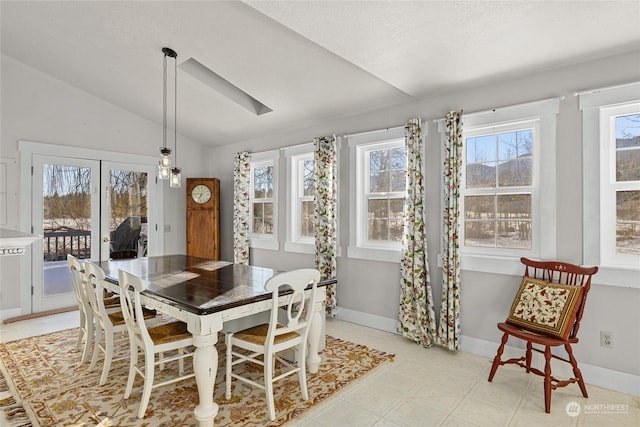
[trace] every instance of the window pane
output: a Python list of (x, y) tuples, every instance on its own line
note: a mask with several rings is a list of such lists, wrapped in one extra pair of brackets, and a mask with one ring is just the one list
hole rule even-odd
[(401, 242), (403, 235), (403, 220), (402, 219), (398, 220), (389, 220), (389, 241)]
[(499, 195), (497, 198), (497, 206), (498, 218), (503, 219), (531, 219), (531, 196), (528, 194), (519, 194), (517, 195)]
[(465, 222), (465, 246), (486, 247), (496, 247), (495, 238), (494, 221), (475, 221), (473, 222)]
[(389, 199), (389, 206), (390, 212), (389, 217), (395, 219), (403, 219), (404, 199), (398, 198), (391, 198), (393, 199)]
[(467, 164), (478, 163), (492, 162), (496, 160), (496, 135), (484, 135), (482, 136), (474, 137), (466, 139), (466, 158)]
[(495, 209), (494, 204), (495, 200), (495, 196), (491, 195), (492, 196), (465, 196), (465, 219), (493, 219), (495, 216)]
[(496, 188), (496, 165), (495, 161), (490, 163), (468, 163), (466, 166), (466, 188)]
[(263, 220), (263, 225), (264, 223), (262, 234), (272, 234), (273, 232), (273, 216), (265, 216)]
[(264, 229), (264, 224), (262, 218), (254, 218), (253, 225), (253, 232), (255, 233), (262, 234)]
[(371, 219), (367, 222), (369, 223), (368, 234), (368, 240), (388, 240), (389, 230), (389, 221), (386, 219)]
[(530, 221), (498, 221), (497, 224), (498, 232), (497, 247), (519, 249), (531, 249), (531, 242)]
[(531, 157), (532, 153), (532, 143), (533, 133), (531, 129), (526, 129), (513, 132), (502, 133), (498, 135), (498, 156), (500, 161), (506, 161), (526, 157)]
[(374, 193), (377, 192), (389, 192), (390, 188), (390, 171), (384, 171), (382, 172), (371, 173), (370, 182), (370, 192)]
[(369, 199), (368, 202), (368, 218), (389, 218), (388, 203), (388, 199)]
[(387, 171), (390, 169), (389, 154), (388, 150), (374, 150), (369, 152), (369, 158), (370, 170), (373, 174), (373, 172)]
[(263, 206), (264, 211), (264, 215), (265, 217), (269, 216), (273, 216), (273, 203), (264, 203)]
[(254, 198), (269, 198), (273, 197), (273, 166), (265, 166), (261, 167), (254, 168)]
[(400, 171), (395, 171), (391, 173), (391, 191), (404, 191), (406, 186), (406, 174), (404, 170)]
[(404, 145), (403, 147), (396, 147), (391, 150), (391, 167), (390, 165), (391, 170), (400, 171), (406, 171), (406, 153)]
[(619, 182), (640, 180), (640, 113), (626, 115), (615, 117), (616, 147), (616, 180)]
[(616, 194), (616, 252), (619, 254), (640, 255), (640, 190), (633, 191), (618, 191)]
[(253, 206), (253, 216), (257, 218), (263, 217), (264, 215), (263, 203), (254, 203)]
[(531, 157), (527, 158), (520, 158), (507, 161), (501, 164), (498, 169), (498, 184), (500, 187), (521, 186), (530, 186), (532, 183), (532, 161)]
[(314, 236), (314, 201), (303, 201), (301, 208), (301, 228), (300, 232), (301, 236), (310, 237)]
[(303, 196), (313, 196), (315, 193), (314, 186), (315, 188), (314, 177), (314, 160), (305, 160), (303, 163)]

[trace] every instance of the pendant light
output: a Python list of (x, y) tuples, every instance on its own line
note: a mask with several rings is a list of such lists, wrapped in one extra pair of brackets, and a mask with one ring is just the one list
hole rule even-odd
[(177, 127), (177, 53), (171, 49), (172, 55), (168, 55), (174, 57), (174, 158), (175, 164), (173, 168), (171, 168), (170, 181), (170, 187), (175, 188), (181, 188), (181, 169), (177, 165), (177, 134), (178, 136)]
[(164, 54), (163, 59), (163, 145), (160, 150), (161, 154), (161, 159), (158, 165), (158, 178), (162, 180), (170, 178), (171, 170), (171, 158), (170, 160), (171, 149), (167, 147), (167, 56), (171, 57), (175, 59), (177, 56), (176, 52), (169, 48), (165, 47), (161, 50)]

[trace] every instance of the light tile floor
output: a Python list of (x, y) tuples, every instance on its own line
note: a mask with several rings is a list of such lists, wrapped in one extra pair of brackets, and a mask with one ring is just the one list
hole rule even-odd
[[(640, 426), (640, 398), (588, 385), (589, 399), (583, 398), (576, 384), (554, 391), (552, 395), (552, 410), (549, 415), (544, 412), (542, 379), (513, 366), (500, 367), (492, 384), (487, 381), (491, 359), (463, 352), (451, 353), (440, 348), (425, 349), (397, 335), (333, 319), (327, 319), (327, 333), (335, 337), (366, 345), (396, 355), (393, 363), (388, 363), (349, 385), (309, 411), (299, 420), (287, 425), (304, 427), (369, 426), (381, 427), (452, 426), (565, 426), (569, 427), (610, 426)], [(74, 327), (78, 322), (78, 311), (0, 325), (0, 341), (8, 341)], [(565, 409), (570, 402), (577, 402), (581, 412), (577, 417), (569, 416)]]

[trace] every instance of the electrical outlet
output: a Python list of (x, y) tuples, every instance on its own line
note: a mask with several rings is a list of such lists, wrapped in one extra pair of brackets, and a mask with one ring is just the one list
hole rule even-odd
[(609, 348), (613, 348), (613, 340), (612, 333), (607, 331), (601, 331), (600, 334), (600, 344), (602, 347)]

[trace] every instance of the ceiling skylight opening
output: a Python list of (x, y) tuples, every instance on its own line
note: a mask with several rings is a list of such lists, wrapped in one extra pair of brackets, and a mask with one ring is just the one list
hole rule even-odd
[(178, 66), (185, 72), (242, 107), (258, 116), (271, 112), (273, 110), (211, 70), (193, 58), (189, 58)]

